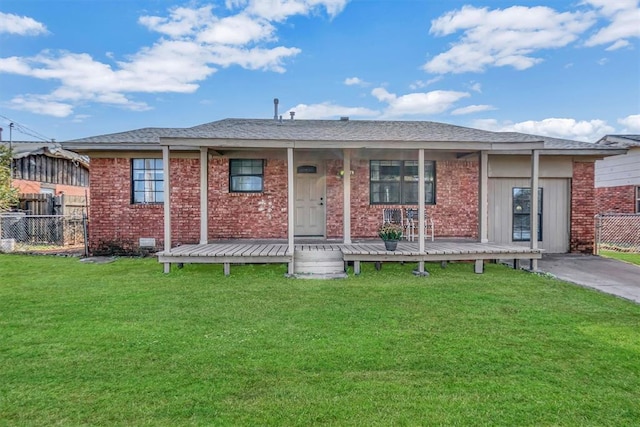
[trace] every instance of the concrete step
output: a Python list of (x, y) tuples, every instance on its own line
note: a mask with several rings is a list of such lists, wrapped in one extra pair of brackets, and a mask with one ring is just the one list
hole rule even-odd
[(309, 250), (303, 251), (294, 251), (294, 273), (297, 277), (306, 278), (333, 278), (346, 277), (344, 270), (344, 264), (342, 252), (338, 250), (332, 251), (321, 250), (317, 251)]

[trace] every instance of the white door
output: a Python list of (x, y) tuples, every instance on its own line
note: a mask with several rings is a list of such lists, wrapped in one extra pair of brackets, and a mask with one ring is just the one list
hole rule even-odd
[(301, 162), (296, 164), (295, 187), (295, 236), (315, 236), (324, 237), (325, 233), (325, 208), (326, 204), (324, 168), (320, 162)]

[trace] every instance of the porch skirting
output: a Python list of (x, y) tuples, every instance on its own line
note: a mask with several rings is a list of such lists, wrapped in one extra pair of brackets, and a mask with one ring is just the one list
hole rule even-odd
[[(171, 264), (205, 263), (224, 264), (224, 275), (230, 275), (230, 264), (291, 263), (301, 263), (293, 271), (298, 275), (305, 277), (322, 277), (323, 273), (330, 277), (338, 277), (341, 268), (343, 274), (349, 261), (354, 263), (354, 274), (360, 274), (362, 262), (424, 262), (475, 261), (475, 273), (483, 273), (483, 261), (490, 260), (508, 259), (514, 261), (514, 267), (522, 260), (536, 260), (542, 258), (542, 250), (524, 246), (471, 242), (428, 242), (424, 252), (419, 252), (417, 242), (400, 242), (396, 251), (387, 251), (381, 241), (373, 241), (347, 244), (325, 242), (321, 243), (295, 244), (295, 255), (290, 253), (287, 244), (278, 242), (249, 242), (234, 241), (230, 242), (185, 245), (174, 248), (168, 253), (162, 251), (157, 254), (159, 262), (165, 264), (165, 271), (169, 272)], [(336, 263), (336, 256), (342, 260), (342, 265)], [(322, 257), (325, 251), (328, 257)]]

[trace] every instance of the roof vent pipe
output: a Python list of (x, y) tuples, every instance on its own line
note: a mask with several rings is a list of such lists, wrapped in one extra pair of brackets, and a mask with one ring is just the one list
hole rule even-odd
[(274, 98), (273, 102), (274, 104), (274, 120), (278, 121), (278, 108), (279, 100), (278, 98)]
[(294, 120), (295, 112), (296, 111), (291, 111), (289, 112), (290, 116), (290, 119), (293, 120)]

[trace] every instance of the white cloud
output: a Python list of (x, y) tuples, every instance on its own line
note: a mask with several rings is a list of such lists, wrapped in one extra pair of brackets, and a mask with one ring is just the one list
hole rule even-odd
[(409, 85), (410, 90), (415, 90), (424, 88), (433, 84), (443, 79), (443, 77), (441, 76), (437, 76), (433, 78), (426, 81), (420, 80), (418, 80)]
[(485, 111), (495, 110), (496, 108), (490, 105), (472, 105), (465, 107), (456, 109), (451, 112), (452, 115), (462, 115), (475, 113)]
[(380, 112), (362, 107), (347, 107), (338, 105), (328, 102), (323, 102), (325, 103), (306, 105), (308, 104), (299, 104), (287, 111), (285, 117), (289, 117), (289, 112), (294, 111), (296, 119), (330, 119), (344, 116), (353, 117), (367, 117), (372, 118), (380, 115)]
[(597, 61), (597, 64), (602, 66), (607, 64), (609, 61), (609, 59), (607, 58), (602, 58)]
[(640, 132), (640, 113), (635, 115), (630, 115), (622, 119), (618, 119), (618, 123), (623, 125), (626, 128), (621, 132), (625, 133)]
[(452, 11), (432, 21), (430, 33), (437, 36), (448, 36), (462, 31), (460, 39), (447, 51), (437, 55), (427, 62), (423, 67), (427, 72), (441, 74), (446, 73), (481, 72), (490, 67), (510, 66), (518, 70), (523, 70), (543, 61), (531, 55), (538, 50), (563, 47), (575, 41), (580, 34), (594, 24), (595, 20), (594, 12), (561, 13), (547, 7), (529, 7), (515, 6), (504, 9), (477, 8), (472, 6), (465, 6), (458, 10)]
[(348, 86), (352, 86), (354, 85), (364, 87), (369, 85), (369, 83), (357, 77), (349, 77), (351, 78), (347, 78), (344, 80), (344, 84)]
[(620, 49), (625, 47), (630, 46), (630, 42), (629, 42), (626, 40), (618, 40), (610, 46), (605, 49), (607, 51), (612, 51)]
[(596, 119), (588, 121), (584, 120), (580, 121), (574, 119), (564, 118), (548, 118), (540, 121), (529, 120), (524, 122), (514, 123), (507, 122), (501, 123), (493, 119), (489, 119), (477, 120), (473, 122), (473, 126), (481, 129), (504, 132), (517, 132), (558, 138), (576, 140), (588, 142), (595, 142), (603, 136), (612, 133), (615, 129), (607, 124), (606, 121)]
[(0, 12), (0, 34), (13, 34), (21, 36), (35, 36), (48, 33), (45, 25), (29, 17), (20, 16), (13, 14)]
[(478, 93), (482, 93), (482, 88), (480, 83), (476, 82), (475, 83), (471, 83), (470, 89)]
[(459, 100), (471, 95), (466, 92), (449, 91), (439, 90), (424, 93), (420, 92), (416, 93), (412, 93), (400, 96), (388, 92), (386, 89), (380, 87), (372, 90), (371, 94), (380, 101), (388, 104), (384, 112), (384, 117), (395, 117), (409, 115), (425, 115), (441, 113), (451, 108)]
[(230, 8), (245, 8), (248, 13), (260, 17), (273, 21), (280, 22), (294, 15), (308, 15), (322, 6), (330, 17), (334, 17), (342, 11), (348, 2), (348, 0), (254, 0), (227, 0), (226, 5)]
[(599, 14), (611, 22), (609, 25), (600, 29), (585, 42), (585, 46), (596, 46), (604, 44), (611, 44), (606, 50), (614, 50), (628, 45), (629, 43), (627, 39), (640, 37), (640, 8), (638, 0), (585, 0), (583, 3), (590, 5), (598, 9)]
[[(141, 16), (137, 22), (162, 36), (153, 45), (141, 47), (137, 52), (117, 61), (112, 53), (106, 55), (113, 63), (103, 63), (84, 53), (74, 53), (63, 51), (44, 51), (32, 57), (20, 57), (0, 58), (0, 71), (55, 82), (59, 84), (50, 94), (31, 94), (26, 97), (16, 97), (11, 104), (13, 108), (26, 109), (37, 113), (55, 115), (72, 115), (74, 106), (86, 102), (98, 102), (136, 111), (150, 109), (147, 104), (129, 99), (132, 93), (191, 93), (197, 90), (200, 82), (214, 74), (219, 67), (239, 66), (249, 70), (285, 72), (285, 61), (301, 53), (300, 48), (273, 45), (277, 40), (275, 23), (297, 14), (307, 15), (323, 9), (332, 17), (344, 8), (347, 0), (276, 0), (266, 1), (228, 0), (227, 5), (232, 8), (243, 7), (238, 13), (225, 16), (217, 16), (212, 5), (201, 7), (175, 7), (170, 9), (166, 16)], [(30, 18), (24, 18), (22, 26), (26, 28)], [(39, 108), (36, 101), (44, 103)]]
[(48, 101), (42, 98), (27, 95), (23, 96), (19, 96), (12, 99), (9, 104), (9, 107), (15, 110), (24, 111), (28, 111), (32, 113), (47, 115), (55, 117), (67, 117), (72, 113), (73, 109), (71, 104), (54, 101)]

